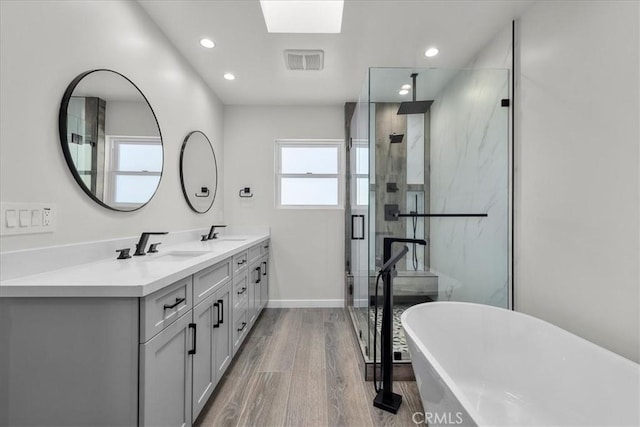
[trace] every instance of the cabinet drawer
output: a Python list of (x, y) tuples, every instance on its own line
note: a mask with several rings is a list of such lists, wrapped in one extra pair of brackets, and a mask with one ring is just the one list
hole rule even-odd
[(141, 300), (140, 315), (141, 323), (141, 335), (140, 339), (142, 344), (147, 341), (190, 310), (193, 306), (192, 295), (192, 275), (175, 283), (153, 293), (145, 297)]
[(261, 256), (262, 247), (262, 243), (249, 248), (248, 253), (248, 263), (252, 263), (256, 260)]
[(261, 255), (268, 255), (269, 251), (270, 242), (268, 239), (260, 244), (261, 248)]
[(234, 277), (240, 272), (244, 270), (246, 270), (248, 264), (247, 257), (247, 251), (243, 251), (243, 252), (237, 254), (233, 256), (232, 264)]
[(222, 284), (231, 278), (231, 259), (228, 259), (220, 263), (205, 269), (193, 275), (194, 306), (203, 300), (215, 290), (215, 288)]
[(248, 298), (249, 290), (249, 285), (247, 271), (245, 270), (240, 276), (234, 279), (233, 284), (233, 306), (235, 308), (247, 303), (246, 302)]
[(233, 337), (233, 349), (235, 353), (242, 343), (247, 334), (249, 327), (247, 315), (246, 305), (241, 312), (236, 315), (235, 311), (234, 314)]

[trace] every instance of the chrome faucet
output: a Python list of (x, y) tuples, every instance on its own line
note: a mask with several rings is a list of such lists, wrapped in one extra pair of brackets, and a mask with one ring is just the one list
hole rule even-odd
[(134, 256), (142, 256), (146, 255), (146, 252), (145, 252), (148, 239), (150, 235), (165, 235), (169, 233), (167, 232), (143, 232), (140, 237), (139, 241), (136, 245), (136, 250), (134, 254)]

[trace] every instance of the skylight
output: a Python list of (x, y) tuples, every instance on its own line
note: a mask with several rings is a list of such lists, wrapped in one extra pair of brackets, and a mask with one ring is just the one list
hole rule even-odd
[(267, 28), (269, 33), (340, 33), (341, 31), (344, 0), (259, 0)]

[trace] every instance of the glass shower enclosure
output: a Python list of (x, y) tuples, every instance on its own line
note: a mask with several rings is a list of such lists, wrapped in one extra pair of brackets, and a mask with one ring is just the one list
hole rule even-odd
[[(408, 244), (409, 253), (396, 266), (398, 274), (393, 283), (394, 314), (394, 361), (402, 363), (410, 360), (400, 321), (400, 314), (411, 305), (434, 301), (462, 301), (510, 307), (511, 289), (511, 231), (509, 107), (509, 71), (503, 69), (459, 70), (392, 68), (370, 68), (347, 130), (350, 137), (348, 159), (347, 248), (348, 306), (366, 361), (372, 361), (375, 334), (379, 335), (381, 319), (381, 299), (376, 300), (376, 275), (383, 263), (383, 242), (386, 237), (425, 239), (427, 246)], [(399, 110), (403, 102), (410, 101), (414, 95), (416, 101), (425, 101), (421, 107), (406, 114)], [(403, 244), (393, 244), (394, 251), (401, 248)]]

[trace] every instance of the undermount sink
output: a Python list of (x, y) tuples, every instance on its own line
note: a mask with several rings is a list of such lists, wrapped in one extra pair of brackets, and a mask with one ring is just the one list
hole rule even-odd
[(175, 250), (169, 252), (154, 254), (148, 254), (150, 256), (144, 260), (151, 262), (157, 261), (183, 261), (200, 256), (205, 255), (209, 253), (208, 251), (187, 251)]
[(217, 238), (217, 240), (224, 241), (244, 241), (248, 239), (246, 238), (242, 238), (224, 237), (219, 237), (221, 238)]

